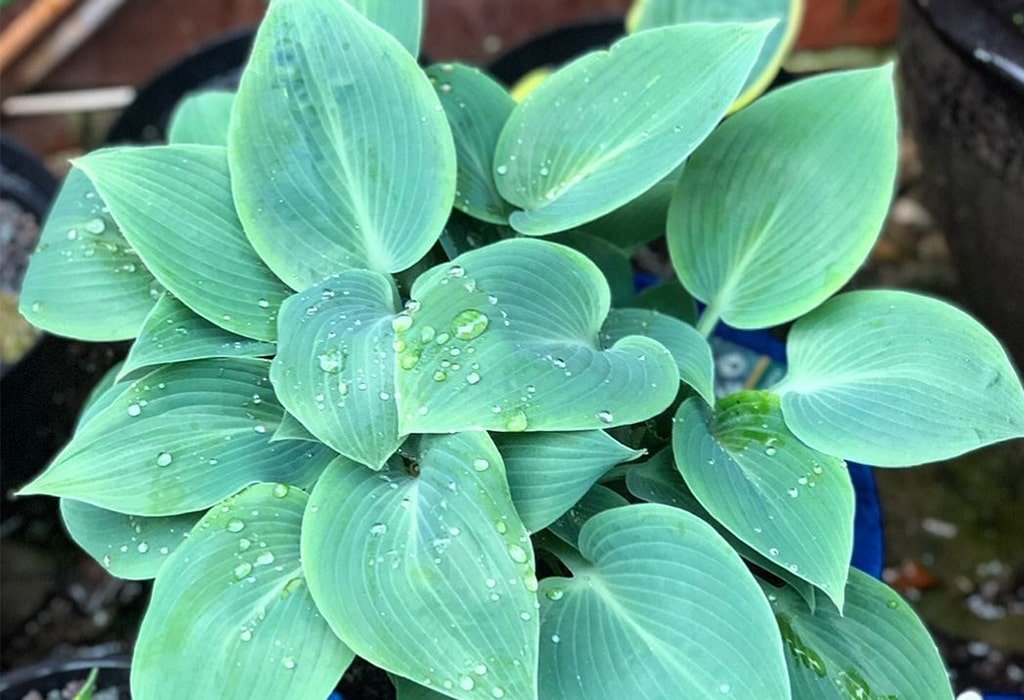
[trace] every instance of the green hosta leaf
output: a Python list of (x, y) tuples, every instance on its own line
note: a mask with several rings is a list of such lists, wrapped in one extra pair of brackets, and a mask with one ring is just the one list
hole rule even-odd
[(768, 25), (720, 24), (669, 27), (625, 38), (609, 50), (587, 54), (549, 77), (517, 106), (501, 134), (495, 156), (498, 189), (504, 198), (521, 209), (511, 214), (510, 223), (520, 232), (538, 236), (565, 230), (595, 219), (635, 199), (680, 165), (719, 121), (746, 78), (768, 30)]
[(675, 318), (652, 310), (632, 309), (612, 309), (601, 331), (602, 343), (609, 346), (623, 338), (632, 335), (649, 337), (659, 342), (669, 350), (678, 366), (681, 380), (696, 390), (709, 405), (714, 405), (714, 362), (710, 345), (693, 327)]
[(787, 340), (788, 374), (774, 390), (782, 396), (782, 410), (787, 424), (800, 439), (812, 447), (856, 461), (880, 466), (899, 467), (946, 459), (991, 443), (1024, 436), (1024, 390), (1004, 349), (992, 335), (967, 314), (941, 301), (904, 292), (868, 291), (840, 295), (795, 324)]
[(333, 634), (317, 610), (306, 587), (299, 555), (300, 531), (307, 496), (300, 490), (270, 483), (250, 487), (206, 514), (186, 541), (170, 555), (157, 576), (152, 598), (137, 639), (132, 669), (132, 697), (141, 700), (160, 698), (220, 698), (227, 700), (256, 698), (322, 698), (328, 695), (355, 656)]
[(949, 680), (938, 652), (925, 627), (899, 595), (882, 583), (855, 569), (850, 569), (846, 595), (846, 605), (842, 616), (831, 610), (820, 610), (810, 615), (797, 596), (788, 588), (780, 589), (762, 583), (770, 600), (784, 641), (794, 700), (844, 700), (848, 698), (906, 698), (953, 699)]
[(192, 528), (203, 514), (198, 512), (166, 517), (147, 517), (128, 515), (100, 508), (74, 499), (62, 498), (60, 502), (61, 516), (67, 530), (75, 542), (113, 575), (125, 579), (153, 579), (169, 556), (189, 535)]
[(274, 442), (290, 440), (300, 440), (318, 443), (321, 442), (314, 436), (293, 416), (289, 413), (285, 412), (282, 417), (281, 423), (269, 442)]
[(846, 578), (852, 554), (855, 494), (843, 461), (807, 447), (789, 432), (783, 420), (778, 398), (767, 392), (744, 391), (722, 399), (714, 410), (693, 399), (684, 402), (676, 414), (672, 442), (676, 464), (690, 490), (708, 512), (734, 535), (763, 556), (824, 591), (841, 611)]
[(289, 291), (259, 259), (246, 239), (234, 208), (225, 150), (221, 147), (180, 145), (159, 147), (107, 149), (88, 155), (77, 163), (89, 175), (128, 240), (157, 279), (184, 304), (211, 323), (233, 333), (269, 342), (275, 340), (277, 309)]
[(372, 22), (386, 31), (397, 40), (414, 56), (419, 55), (423, 24), (424, 0), (346, 0)]
[(513, 237), (515, 232), (505, 226), (487, 223), (471, 217), (453, 210), (440, 238), (439, 243), (450, 261), (462, 254), (504, 239)]
[(256, 357), (273, 355), (276, 347), (273, 343), (255, 340), (234, 334), (207, 321), (194, 313), (168, 293), (164, 293), (148, 316), (119, 373), (118, 377), (124, 377), (141, 369), (163, 364), (218, 357)]
[(93, 341), (121, 340), (135, 337), (159, 294), (159, 286), (125, 239), (87, 175), (78, 167), (71, 169), (45, 222), (37, 248), (31, 258), (22, 287), (20, 312), (32, 324), (52, 333)]
[(572, 565), (574, 578), (546, 578), (541, 585), (541, 697), (554, 699), (629, 698), (656, 700), (667, 698), (721, 698), (724, 692), (738, 698), (790, 698), (782, 644), (766, 600), (741, 560), (711, 527), (688, 512), (662, 505), (641, 504), (607, 510), (592, 517), (581, 530), (579, 548), (586, 563)]
[(679, 319), (690, 325), (695, 325), (697, 318), (697, 307), (692, 297), (677, 280), (673, 279), (652, 286), (639, 293), (634, 300), (632, 305), (641, 308), (648, 308)]
[(173, 144), (193, 144), (217, 146), (227, 146), (228, 130), (232, 108), (235, 96), (233, 92), (218, 90), (211, 90), (193, 94), (187, 97), (178, 104), (171, 118), (168, 136), (169, 142)]
[(381, 668), (438, 689), (452, 698), (536, 698), (537, 618), (533, 556), (528, 536), (511, 502), (501, 457), (485, 432), (419, 437), (409, 453), (414, 477), (397, 456), (378, 475), (341, 457), (323, 474), (311, 496), (302, 535), (302, 561), (317, 563), (308, 569), (310, 589), (318, 606), (338, 636), (360, 656)]
[(397, 700), (443, 700), (449, 696), (418, 684), (408, 679), (398, 676), (392, 675), (391, 680), (395, 687)]
[(558, 537), (573, 547), (577, 547), (580, 533), (584, 524), (595, 515), (609, 509), (629, 505), (629, 501), (610, 488), (600, 485), (595, 485), (575, 504), (565, 513), (549, 526), (549, 530)]
[(668, 238), (672, 261), (682, 283), (697, 298), (709, 304), (709, 318), (720, 318), (737, 328), (763, 328), (789, 321), (816, 307), (846, 283), (866, 257), (882, 226), (892, 193), (897, 163), (897, 118), (890, 65), (879, 69), (839, 72), (804, 80), (768, 95), (729, 119), (701, 146), (687, 164), (669, 209)]
[(493, 157), (499, 134), (516, 104), (503, 87), (481, 71), (461, 64), (440, 64), (428, 68), (426, 72), (438, 93), (453, 133), (458, 167), (455, 208), (481, 220), (494, 223), (506, 223), (512, 208), (499, 194), (495, 183)]
[(114, 399), (120, 393), (129, 387), (129, 382), (121, 382), (118, 378), (121, 369), (124, 365), (123, 361), (116, 364), (107, 370), (96, 385), (91, 390), (83, 403), (76, 426), (77, 430)]
[(613, 466), (638, 458), (643, 452), (630, 449), (616, 441), (602, 430), (517, 434), (496, 434), (493, 438), (504, 461), (513, 500), (527, 530), (534, 532), (543, 529), (565, 513), (575, 503)]
[(567, 247), (536, 239), (511, 239), (460, 256), (449, 265), (436, 267), (419, 278), (413, 287), (410, 311), (395, 320), (399, 345), (398, 361), (399, 427), (401, 433), (426, 433), (481, 429), (512, 432), (592, 429), (623, 425), (647, 419), (669, 405), (678, 391), (678, 370), (668, 350), (649, 338), (629, 337), (602, 351), (597, 336), (609, 309), (609, 290), (600, 271), (585, 256)]
[(665, 235), (667, 213), (674, 190), (683, 166), (681, 165), (651, 188), (631, 201), (615, 210), (583, 225), (581, 229), (588, 234), (602, 238), (626, 253), (631, 254), (647, 243)]
[(397, 292), (390, 278), (365, 270), (350, 270), (330, 278), (287, 300), (281, 308), (281, 341), (270, 376), (283, 405), (316, 437), (339, 453), (378, 470), (400, 445), (395, 379), (396, 357), (393, 324), (399, 303)]
[(578, 230), (553, 235), (548, 240), (568, 246), (584, 254), (600, 269), (608, 284), (611, 294), (611, 303), (616, 306), (627, 306), (635, 297), (633, 269), (629, 257), (620, 249), (605, 240), (584, 231)]
[(630, 469), (627, 473), (626, 482), (629, 492), (642, 500), (681, 508), (699, 517), (713, 527), (741, 557), (788, 583), (805, 600), (811, 611), (816, 610), (816, 595), (814, 586), (790, 571), (769, 555), (763, 555), (740, 540), (718, 521), (703, 507), (684, 482), (674, 462), (671, 449), (664, 449), (647, 462)]
[(229, 145), (236, 204), (250, 241), (272, 270), (298, 291), (330, 275), (351, 268), (369, 268), (381, 272), (400, 272), (420, 259), (436, 242), (453, 203), (456, 177), (455, 149), (443, 109), (430, 83), (408, 51), (346, 3), (335, 0), (275, 0), (258, 32), (252, 56), (239, 87)]
[(329, 449), (304, 442), (268, 443), (284, 413), (268, 381), (269, 361), (237, 358), (204, 360), (164, 366), (132, 382), (86, 422), (43, 474), (20, 491), (22, 495), (45, 494), (72, 498), (114, 511), (149, 516), (175, 515), (205, 509), (257, 481), (280, 481), (301, 486), (312, 484), (333, 454)]
[(669, 25), (697, 22), (746, 22), (771, 19), (778, 21), (767, 37), (760, 54), (744, 85), (743, 90), (732, 109), (738, 109), (752, 101), (768, 87), (778, 72), (799, 31), (802, 16), (804, 0), (734, 0), (728, 3), (717, 0), (639, 0), (634, 6), (627, 19), (628, 31), (642, 31)]

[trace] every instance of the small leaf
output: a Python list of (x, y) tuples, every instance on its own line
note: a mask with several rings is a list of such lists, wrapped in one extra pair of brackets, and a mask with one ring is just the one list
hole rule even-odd
[(596, 236), (610, 243), (630, 255), (646, 244), (665, 235), (667, 214), (676, 185), (683, 166), (680, 165), (647, 191), (617, 209), (581, 226), (581, 230), (590, 235)]
[(675, 417), (672, 442), (676, 465), (691, 491), (712, 517), (759, 554), (824, 591), (842, 611), (846, 577), (852, 554), (855, 493), (843, 461), (816, 451), (801, 443), (785, 426), (777, 397), (767, 392), (744, 391), (722, 399), (714, 410), (691, 398), (682, 404)]
[(768, 555), (763, 555), (738, 538), (719, 522), (703, 507), (684, 482), (675, 464), (671, 449), (667, 447), (645, 463), (636, 466), (627, 471), (626, 484), (630, 493), (643, 501), (673, 506), (687, 511), (699, 517), (713, 527), (742, 558), (784, 581), (804, 599), (812, 612), (816, 609), (816, 595), (814, 586), (790, 571)]
[(141, 369), (164, 364), (218, 357), (257, 357), (274, 355), (276, 345), (234, 334), (210, 323), (194, 313), (168, 293), (164, 293), (148, 316), (118, 375), (121, 379)]
[(314, 436), (293, 416), (289, 413), (285, 412), (282, 417), (281, 422), (270, 441), (274, 442), (290, 440), (299, 440), (318, 443), (321, 442)]
[(946, 671), (935, 645), (921, 621), (899, 595), (884, 584), (855, 569), (850, 569), (846, 594), (846, 603), (842, 616), (835, 611), (822, 609), (810, 614), (790, 589), (761, 584), (771, 603), (786, 649), (786, 657), (794, 700), (844, 700), (848, 698), (926, 698), (940, 700), (953, 698)]
[[(437, 689), (454, 698), (510, 698), (536, 700), (537, 619), (537, 584), (529, 538), (512, 505), (501, 457), (485, 432), (419, 437), (408, 452), (409, 469), (396, 456), (381, 473), (374, 473), (341, 457), (323, 474), (311, 496), (302, 535), (302, 561), (317, 563), (307, 569), (311, 591), (318, 606), (339, 637), (361, 657), (382, 668)], [(478, 459), (489, 463), (485, 470), (474, 466)]]
[(268, 443), (284, 412), (269, 385), (268, 361), (237, 358), (201, 360), (164, 366), (132, 382), (86, 422), (43, 474), (21, 490), (21, 495), (45, 494), (72, 498), (118, 512), (149, 516), (179, 515), (208, 508), (250, 484), (261, 481), (279, 481), (303, 487), (314, 482), (334, 453), (325, 447), (303, 442)]
[(882, 226), (892, 193), (897, 165), (897, 120), (891, 66), (876, 69), (833, 73), (801, 81), (772, 93), (732, 117), (713, 133), (687, 163), (669, 210), (668, 241), (673, 264), (684, 287), (708, 306), (708, 314), (738, 328), (763, 328), (787, 322), (815, 308), (845, 284), (867, 256)]
[(729, 111), (734, 111), (748, 104), (761, 94), (772, 83), (799, 32), (803, 12), (804, 0), (758, 0), (743, 2), (722, 2), (715, 0), (639, 0), (634, 5), (627, 18), (627, 30), (631, 32), (643, 31), (669, 25), (699, 22), (747, 22), (772, 19), (778, 22), (770, 32), (739, 96)]
[(104, 341), (128, 339), (136, 336), (160, 292), (159, 286), (136, 252), (131, 248), (86, 174), (75, 166), (68, 175), (47, 218), (37, 247), (30, 260), (21, 291), (20, 313), (33, 325), (53, 333), (85, 340)]
[(550, 432), (519, 434), (496, 434), (492, 437), (504, 461), (513, 501), (527, 529), (532, 533), (543, 529), (565, 513), (575, 503), (613, 466), (635, 459), (644, 454), (619, 443), (602, 430), (571, 432)]
[(790, 698), (781, 640), (769, 607), (751, 574), (725, 541), (696, 516), (668, 506), (645, 504), (615, 508), (595, 515), (581, 529), (579, 551), (589, 564), (574, 571), (574, 578), (548, 578), (541, 583), (541, 641), (540, 674), (541, 696), (547, 698), (716, 698), (727, 692), (738, 698)]
[(219, 146), (227, 146), (228, 130), (235, 94), (229, 91), (217, 90), (208, 90), (189, 95), (177, 105), (171, 117), (167, 140), (172, 144), (189, 144)]
[(635, 296), (633, 269), (628, 255), (622, 250), (605, 240), (582, 230), (575, 230), (550, 236), (548, 240), (570, 247), (584, 254), (600, 269), (608, 284), (611, 294), (611, 303), (615, 306), (628, 306)]
[(634, 300), (632, 305), (639, 308), (648, 308), (679, 319), (692, 326), (697, 322), (697, 307), (692, 297), (677, 280), (673, 279), (653, 285), (639, 293)]
[(396, 290), (390, 278), (365, 270), (350, 270), (330, 278), (286, 300), (281, 310), (279, 350), (271, 371), (271, 378), (282, 403), (314, 436), (340, 453), (374, 469), (380, 469), (401, 443), (398, 431), (397, 391), (395, 386), (396, 356), (393, 324), (399, 301)]
[(206, 514), (183, 544), (168, 557), (157, 578), (135, 649), (131, 675), (132, 697), (144, 700), (159, 698), (214, 698), (240, 700), (254, 698), (326, 698), (355, 656), (335, 637), (313, 603), (305, 583), (299, 555), (300, 529), (307, 498), (302, 491), (279, 484), (254, 485)]
[(451, 127), (455, 145), (458, 168), (456, 185), (455, 208), (478, 219), (493, 223), (506, 223), (512, 208), (499, 194), (494, 179), (493, 158), (500, 132), (516, 104), (502, 86), (480, 70), (460, 64), (447, 63), (429, 67), (426, 72), (437, 92)]
[(368, 19), (397, 39), (414, 57), (419, 55), (423, 26), (424, 0), (346, 0)]
[(288, 291), (255, 254), (244, 235), (233, 205), (225, 149), (218, 146), (177, 146), (118, 148), (94, 152), (78, 162), (95, 184), (119, 226), (154, 276), (187, 307), (213, 324), (238, 335), (268, 341), (276, 339), (276, 311)]
[(714, 361), (711, 348), (706, 339), (691, 326), (675, 318), (652, 310), (630, 309), (612, 309), (601, 331), (602, 344), (609, 346), (630, 335), (649, 337), (659, 342), (669, 350), (678, 366), (681, 380), (695, 390), (710, 405), (714, 406)]
[(100, 508), (74, 499), (62, 498), (60, 502), (61, 517), (71, 538), (111, 574), (120, 578), (141, 580), (154, 578), (171, 553), (188, 537), (192, 528), (204, 513), (198, 512), (166, 517), (148, 517), (129, 515)]
[(1024, 436), (1024, 390), (1004, 349), (994, 337), (969, 315), (943, 302), (910, 293), (890, 291), (864, 291), (840, 295), (795, 324), (787, 341), (788, 374), (774, 390), (782, 396), (782, 412), (788, 426), (800, 439), (812, 447), (853, 461), (886, 467), (900, 467), (946, 459), (989, 444)]
[(609, 309), (609, 291), (603, 276), (588, 258), (569, 248), (542, 240), (521, 238), (503, 241), (461, 256), (448, 265), (433, 268), (417, 279), (411, 293), (414, 302), (398, 326), (398, 360), (399, 428), (401, 433), (426, 433), (484, 429), (504, 432), (578, 430), (613, 427), (647, 419), (668, 407), (678, 391), (678, 368), (668, 351), (656, 341), (634, 335), (603, 351), (598, 344), (598, 333)]
[(625, 38), (608, 50), (587, 54), (547, 78), (516, 107), (502, 132), (495, 155), (497, 187), (504, 198), (521, 209), (510, 216), (511, 225), (522, 234), (541, 235), (563, 231), (595, 219), (637, 198), (678, 167), (715, 126), (741, 87), (769, 29), (768, 25), (699, 24), (669, 27)]
[(450, 261), (465, 253), (504, 239), (514, 237), (515, 232), (506, 226), (487, 223), (453, 210), (440, 238), (439, 243)]
[(629, 501), (608, 487), (597, 484), (590, 488), (584, 496), (566, 512), (549, 526), (549, 530), (559, 538), (573, 547), (577, 547), (581, 530), (587, 521), (597, 514), (609, 509), (629, 505)]
[[(229, 144), (234, 191), (239, 214), (251, 243), (273, 271), (298, 291), (332, 274), (351, 268), (367, 268), (380, 272), (399, 272), (421, 259), (436, 242), (454, 200), (456, 174), (455, 147), (440, 101), (414, 58), (389, 35), (365, 19), (352, 5), (336, 0), (274, 0), (259, 30), (251, 58), (239, 86)], [(400, 12), (399, 2), (371, 2), (383, 12)]]

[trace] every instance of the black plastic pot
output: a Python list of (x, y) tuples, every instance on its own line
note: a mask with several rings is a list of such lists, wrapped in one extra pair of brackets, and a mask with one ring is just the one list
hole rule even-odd
[(1024, 362), (1024, 26), (1024, 3), (1019, 0), (904, 0), (900, 52), (906, 115), (919, 147), (927, 203), (948, 236), (969, 304), (1010, 348), (1018, 363)]
[(129, 696), (129, 660), (121, 658), (61, 660), (41, 663), (4, 674), (0, 679), (0, 700), (21, 700), (35, 691), (45, 698), (48, 692), (62, 690), (70, 683), (84, 681), (94, 667), (98, 670), (96, 686), (97, 692), (115, 689), (119, 700), (127, 700)]

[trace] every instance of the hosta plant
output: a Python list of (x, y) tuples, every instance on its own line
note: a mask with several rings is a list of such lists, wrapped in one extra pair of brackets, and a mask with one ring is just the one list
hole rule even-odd
[[(897, 126), (890, 67), (809, 78), (736, 108), (774, 23), (695, 22), (646, 28), (556, 71), (520, 104), (483, 72), (463, 65), (417, 65), (420, 16), (399, 2), (273, 0), (236, 93), (195, 95), (177, 110), (167, 146), (106, 149), (75, 160), (28, 271), (21, 310), (36, 325), (52, 332), (92, 340), (136, 338), (127, 359), (96, 389), (68, 446), (22, 493), (57, 496), (71, 536), (115, 576), (156, 581), (134, 653), (132, 687), (135, 698), (322, 698), (357, 656), (391, 673), (400, 698), (826, 698), (943, 698), (951, 694), (935, 645), (907, 605), (888, 587), (850, 568), (854, 496), (844, 460), (904, 468), (1024, 434), (1024, 392), (1000, 344), (970, 317), (941, 301), (892, 290), (836, 294), (865, 258), (882, 224), (895, 179)], [(719, 321), (743, 329), (790, 323), (787, 375), (774, 386), (715, 397), (710, 337)], [(635, 294), (628, 253), (664, 234), (678, 280)]]

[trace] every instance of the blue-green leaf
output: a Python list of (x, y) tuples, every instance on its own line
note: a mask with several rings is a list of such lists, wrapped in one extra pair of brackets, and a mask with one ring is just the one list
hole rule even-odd
[(641, 308), (648, 308), (679, 319), (690, 325), (695, 325), (697, 318), (697, 307), (692, 297), (675, 278), (653, 285), (638, 294), (631, 305)]
[(177, 105), (171, 117), (168, 133), (168, 141), (173, 144), (190, 144), (219, 146), (223, 147), (227, 145), (229, 123), (235, 95), (231, 92), (222, 90), (209, 90), (189, 95)]
[(216, 698), (226, 700), (250, 700), (254, 698), (326, 698), (355, 656), (335, 637), (311, 600), (300, 562), (300, 531), (307, 495), (283, 484), (255, 484), (206, 514), (185, 541), (168, 558), (158, 574), (150, 604), (140, 630), (133, 659), (131, 679), (132, 697), (141, 700), (168, 698)]
[(611, 294), (611, 303), (617, 307), (630, 305), (635, 295), (634, 274), (629, 256), (621, 249), (601, 238), (583, 230), (575, 230), (553, 235), (547, 239), (570, 247), (584, 254), (600, 269), (608, 284)]
[(129, 242), (162, 285), (199, 316), (232, 333), (270, 342), (276, 338), (276, 310), (289, 292), (256, 255), (246, 239), (234, 208), (224, 147), (179, 145), (141, 148), (115, 148), (92, 153), (77, 163), (88, 174)]
[(778, 398), (770, 393), (747, 391), (725, 397), (714, 410), (692, 398), (683, 403), (675, 417), (672, 442), (676, 465), (693, 494), (716, 521), (765, 558), (825, 592), (842, 611), (846, 577), (852, 553), (855, 494), (843, 461), (807, 447), (788, 431), (784, 424)]
[(47, 218), (37, 247), (30, 260), (20, 295), (20, 312), (33, 325), (56, 334), (94, 341), (119, 340), (135, 337), (161, 291), (159, 285), (128, 243), (87, 175), (79, 167), (73, 167), (68, 175)]
[(521, 210), (511, 214), (510, 223), (519, 231), (536, 236), (562, 231), (595, 219), (637, 198), (680, 165), (715, 126), (739, 91), (770, 27), (766, 24), (697, 24), (668, 27), (627, 37), (608, 50), (587, 54), (547, 78), (516, 107), (502, 132), (495, 155), (497, 185), (502, 196)]
[(346, 0), (368, 19), (386, 31), (397, 40), (414, 56), (418, 57), (423, 28), (424, 0)]
[(736, 328), (763, 328), (789, 321), (815, 308), (847, 282), (867, 256), (882, 226), (891, 198), (897, 166), (897, 121), (891, 66), (876, 69), (833, 73), (801, 81), (772, 93), (727, 120), (694, 154), (686, 166), (669, 210), (668, 241), (673, 264), (686, 290), (708, 304), (708, 318), (721, 318)]
[(317, 605), (338, 636), (361, 657), (382, 668), (459, 699), (500, 698), (536, 700), (537, 621), (537, 583), (529, 538), (511, 502), (501, 457), (485, 433), (463, 433), (446, 436), (425, 436), (410, 445), (407, 468), (397, 456), (378, 474), (342, 457), (330, 466), (311, 495), (302, 534), (302, 558), (308, 565), (309, 586)]
[(585, 495), (560, 517), (549, 526), (549, 530), (559, 538), (573, 547), (577, 547), (580, 533), (584, 525), (590, 518), (603, 511), (622, 506), (629, 505), (629, 501), (610, 488), (597, 484), (590, 488)]
[(859, 462), (888, 467), (907, 466), (949, 458), (996, 442), (1024, 436), (1024, 390), (1005, 350), (987, 330), (965, 313), (941, 301), (904, 292), (868, 291), (840, 295), (795, 324), (787, 344), (789, 372), (774, 390), (782, 396), (782, 411), (788, 427), (803, 441), (813, 448)]
[(419, 260), (437, 241), (454, 200), (456, 174), (455, 149), (443, 109), (431, 85), (409, 52), (347, 3), (336, 0), (274, 0), (260, 29), (236, 99), (229, 144), (234, 191), (239, 214), (251, 243), (273, 271), (295, 289), (302, 290), (328, 276), (350, 268), (367, 268), (382, 272), (399, 272)]

